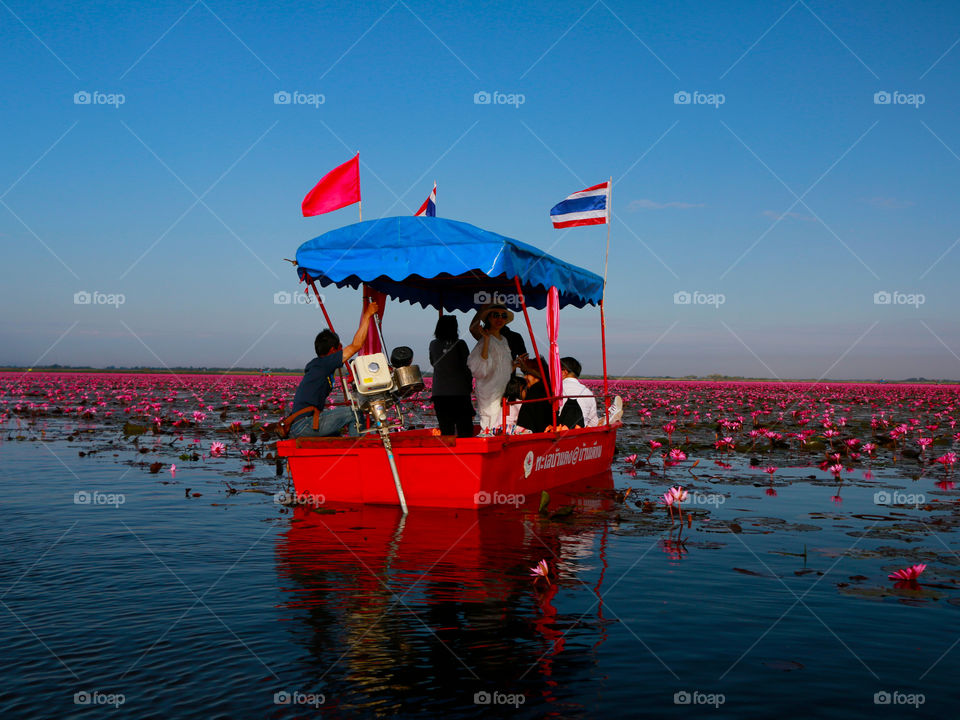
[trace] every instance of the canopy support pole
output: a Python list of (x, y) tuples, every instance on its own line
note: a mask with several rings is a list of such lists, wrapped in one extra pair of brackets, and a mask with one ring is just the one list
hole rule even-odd
[(599, 302), (601, 318), (601, 340), (602, 352), (603, 374), (603, 386), (604, 400), (605, 418), (609, 417), (609, 390), (608, 385), (607, 362), (605, 335), (604, 302), (602, 298)]
[[(514, 276), (517, 294), (520, 299), (521, 305), (529, 335), (532, 343), (541, 377), (541, 382), (547, 387), (544, 381), (547, 376), (544, 369), (534, 333), (523, 294), (519, 276)], [(556, 426), (556, 409), (551, 401), (553, 425), (555, 429)], [(551, 387), (550, 392), (553, 392)]]
[(602, 291), (601, 298), (599, 303), (601, 318), (601, 338), (603, 369), (603, 380), (605, 419), (609, 418), (609, 393), (605, 336), (605, 316), (604, 309), (605, 289), (607, 276), (609, 253), (611, 220), (612, 212), (612, 176), (609, 177), (609, 193), (607, 205), (607, 235), (604, 268)]
[(309, 284), (313, 291), (319, 306), (323, 313), (327, 325), (331, 332), (335, 332), (332, 323), (319, 293), (315, 285), (315, 281), (307, 276), (309, 280)]

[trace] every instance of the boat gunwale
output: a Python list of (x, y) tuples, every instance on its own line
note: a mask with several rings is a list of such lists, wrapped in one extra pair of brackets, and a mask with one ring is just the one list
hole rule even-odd
[[(430, 429), (405, 430), (389, 434), (394, 451), (443, 450), (456, 454), (460, 452), (486, 454), (500, 452), (511, 446), (538, 440), (551, 440), (558, 443), (567, 438), (579, 438), (616, 431), (624, 425), (621, 421), (609, 424), (558, 431), (551, 431), (482, 437), (459, 438), (455, 436), (434, 435)], [(308, 451), (318, 451), (322, 454), (336, 450), (373, 450), (382, 451), (383, 445), (378, 435), (371, 434), (357, 438), (347, 436), (291, 438), (277, 442), (277, 452), (281, 457), (304, 454)]]

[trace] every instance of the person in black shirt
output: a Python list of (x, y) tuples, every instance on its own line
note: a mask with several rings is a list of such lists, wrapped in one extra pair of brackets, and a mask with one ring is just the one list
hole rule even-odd
[(337, 334), (328, 329), (321, 331), (315, 338), (315, 351), (317, 356), (306, 365), (304, 375), (296, 391), (291, 414), (310, 407), (320, 410), (318, 428), (313, 427), (313, 413), (304, 413), (294, 420), (290, 428), (289, 437), (337, 436), (346, 424), (350, 436), (358, 436), (353, 410), (347, 406), (337, 406), (324, 409), (327, 398), (333, 387), (335, 371), (361, 349), (366, 338), (370, 319), (378, 310), (377, 304), (371, 301), (362, 315), (359, 327), (351, 343), (343, 348)]
[(545, 377), (541, 378), (540, 369), (536, 362), (527, 361), (520, 366), (527, 383), (527, 390), (517, 418), (517, 426), (535, 433), (543, 432), (553, 424), (553, 415), (551, 403), (549, 399), (551, 386), (547, 361), (541, 357), (540, 362)]
[(473, 437), (473, 418), (475, 414), (471, 399), (472, 375), (467, 365), (469, 350), (466, 343), (458, 337), (458, 325), (456, 315), (443, 315), (438, 319), (434, 335), (435, 339), (430, 343), (429, 350), (430, 361), (434, 369), (432, 385), (433, 403), (439, 426), (442, 435), (456, 435), (460, 437)]
[(558, 429), (565, 429), (581, 428), (585, 426), (582, 410), (579, 404), (575, 398), (570, 398), (563, 401), (563, 406), (560, 414), (558, 417)]
[(512, 330), (508, 327), (504, 327), (501, 331), (501, 335), (507, 340), (511, 355), (511, 359), (515, 360), (519, 357), (526, 359), (527, 355), (527, 351), (524, 340), (521, 334)]

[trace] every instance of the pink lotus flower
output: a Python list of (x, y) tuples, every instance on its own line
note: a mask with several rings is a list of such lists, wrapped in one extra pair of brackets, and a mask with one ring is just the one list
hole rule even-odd
[(732, 437), (724, 437), (718, 440), (714, 444), (716, 449), (721, 450), (719, 449), (733, 450), (735, 447), (734, 442)]
[(923, 573), (927, 566), (926, 564), (918, 564), (899, 570), (887, 576), (889, 580), (914, 581)]
[(546, 559), (541, 559), (535, 567), (531, 568), (531, 576), (535, 581), (541, 579), (547, 580), (549, 583), (549, 567)]
[(176, 472), (177, 469), (175, 464), (171, 464), (170, 468), (169, 470), (172, 476), (175, 476)]
[(776, 472), (778, 468), (775, 466), (769, 466), (764, 468), (764, 472), (770, 474), (771, 476)]
[(246, 434), (245, 434), (241, 436), (241, 442), (246, 443), (250, 443), (251, 441), (250, 435)]
[(649, 441), (649, 443), (651, 450), (656, 450), (656, 449), (661, 447), (662, 443), (659, 442), (654, 440)]
[(210, 457), (219, 457), (223, 455), (226, 451), (226, 447), (224, 443), (215, 441), (211, 443), (210, 450)]
[(634, 453), (624, 458), (624, 461), (633, 464), (636, 462), (637, 458), (637, 454)]
[(688, 499), (688, 492), (681, 487), (672, 487), (661, 496), (661, 500), (669, 509), (672, 524), (674, 522), (673, 513), (673, 505), (676, 504), (680, 519), (681, 525), (683, 520), (683, 514), (680, 505)]
[(937, 458), (936, 458), (935, 462), (942, 464), (945, 466), (952, 466), (957, 463), (957, 458), (956, 454), (952, 452), (949, 452)]
[(685, 452), (678, 448), (670, 449), (669, 456), (670, 461), (676, 463), (684, 461), (688, 458)]

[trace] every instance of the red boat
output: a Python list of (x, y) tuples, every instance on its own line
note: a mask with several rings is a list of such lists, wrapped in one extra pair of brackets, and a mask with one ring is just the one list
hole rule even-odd
[[(476, 508), (488, 505), (521, 505), (529, 498), (539, 497), (540, 492), (610, 469), (618, 424), (560, 432), (466, 438), (433, 435), (431, 430), (409, 430), (391, 433), (392, 449), (408, 505), (456, 508)], [(378, 436), (369, 435), (362, 438), (305, 438), (281, 441), (278, 445), (280, 455), (287, 458), (297, 494), (317, 503), (333, 501), (396, 505), (397, 495), (386, 453)]]
[[(343, 391), (356, 410), (368, 415), (373, 433), (358, 438), (342, 437), (289, 439), (278, 442), (278, 455), (287, 460), (297, 496), (309, 503), (344, 502), (399, 505), (466, 508), (523, 503), (541, 492), (610, 470), (620, 418), (609, 414), (602, 298), (604, 282), (600, 276), (559, 260), (527, 244), (463, 223), (432, 217), (399, 217), (358, 223), (328, 233), (303, 244), (297, 252), (298, 273), (324, 308), (316, 284), (363, 288), (364, 299), (375, 298), (382, 308), (387, 297), (448, 311), (473, 311), (491, 301), (514, 302), (523, 313), (536, 357), (540, 357), (527, 308), (546, 308), (550, 368), (559, 368), (557, 341), (559, 308), (566, 306), (600, 305), (604, 392), (599, 404), (603, 424), (593, 427), (535, 433), (465, 438), (439, 435), (438, 429), (403, 429), (400, 409), (408, 374), (414, 368), (396, 368), (379, 395), (359, 383), (351, 393), (349, 381), (342, 381)], [(556, 380), (551, 399), (556, 410), (562, 399), (557, 372), (552, 373)], [(378, 347), (363, 348), (364, 358), (383, 359)], [(396, 410), (395, 421), (388, 418), (390, 408)]]

